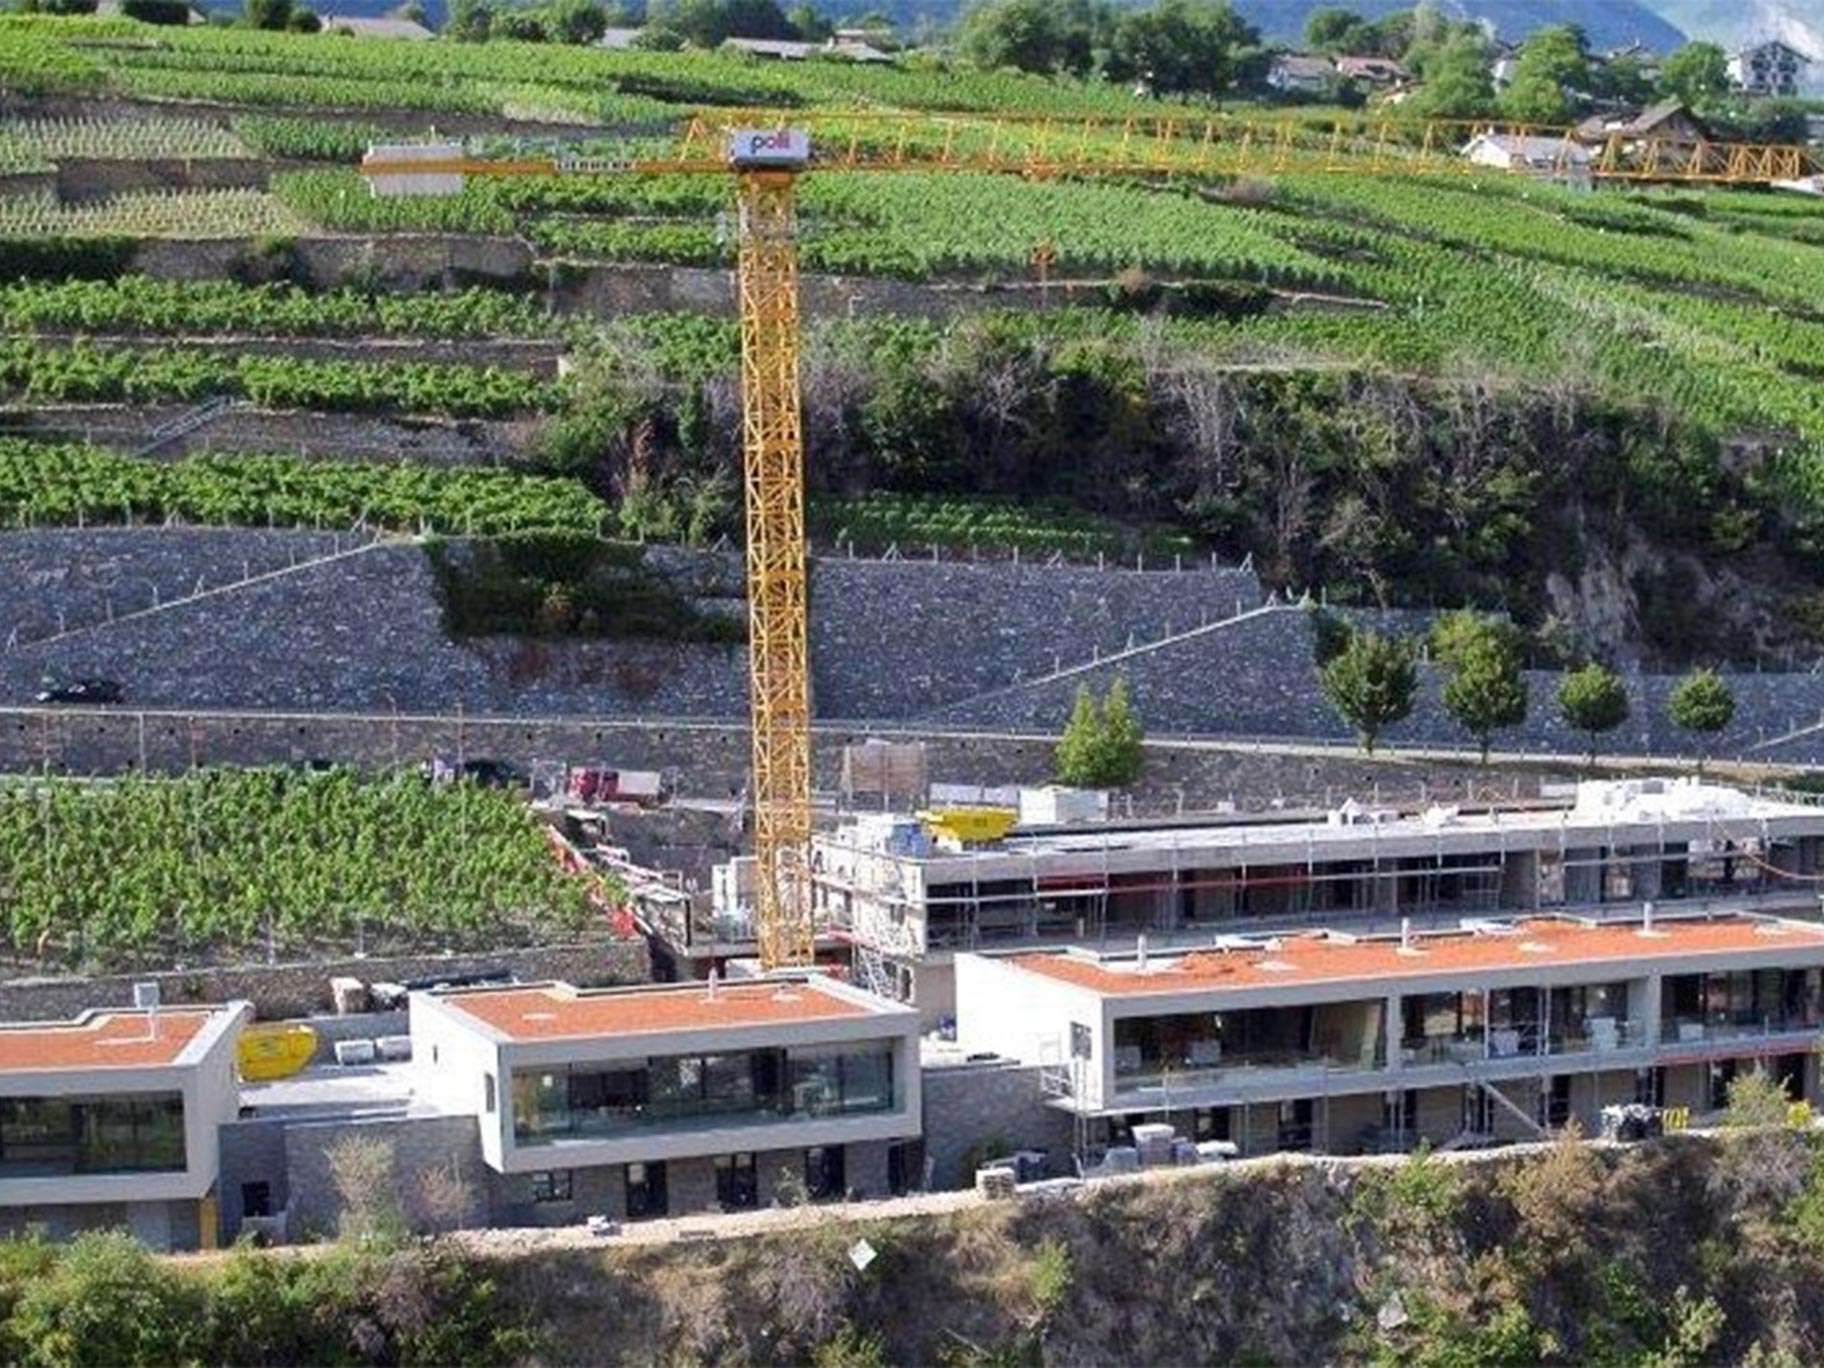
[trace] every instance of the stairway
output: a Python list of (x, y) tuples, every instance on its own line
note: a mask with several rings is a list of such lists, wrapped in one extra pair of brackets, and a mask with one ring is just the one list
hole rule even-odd
[(208, 398), (154, 428), (144, 443), (130, 454), (135, 458), (144, 458), (152, 455), (176, 441), (211, 424), (221, 417), (241, 406), (241, 401), (235, 398), (219, 395)]

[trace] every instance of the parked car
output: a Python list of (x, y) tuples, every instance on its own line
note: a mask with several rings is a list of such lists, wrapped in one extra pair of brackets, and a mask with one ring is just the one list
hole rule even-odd
[(117, 704), (124, 700), (124, 690), (121, 684), (112, 680), (92, 678), (76, 679), (67, 684), (44, 689), (35, 696), (38, 703)]

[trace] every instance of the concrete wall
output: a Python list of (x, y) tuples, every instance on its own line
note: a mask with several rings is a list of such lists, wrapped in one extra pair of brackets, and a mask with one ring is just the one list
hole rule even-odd
[(106, 1230), (126, 1231), (154, 1250), (193, 1251), (202, 1243), (199, 1222), (200, 1203), (190, 1200), (65, 1204), (0, 1209), (0, 1238), (21, 1238), (35, 1231), (52, 1241), (66, 1241), (86, 1232)]
[(249, 1001), (260, 1020), (312, 1016), (330, 1007), (329, 978), (349, 975), (367, 982), (394, 982), (503, 970), (527, 981), (559, 978), (585, 987), (645, 981), (650, 976), (646, 944), (636, 941), (509, 949), (497, 952), (391, 958), (351, 958), (269, 966), (202, 967), (186, 970), (105, 976), (15, 980), (0, 983), (0, 1020), (67, 1019), (88, 1008), (131, 1005), (134, 983), (157, 981), (165, 1004)]
[(291, 1124), (284, 1129), (285, 1179), (288, 1195), (289, 1232), (294, 1239), (335, 1235), (344, 1208), (336, 1185), (331, 1160), (336, 1145), (352, 1140), (378, 1144), (390, 1155), (391, 1190), (411, 1223), (422, 1226), (428, 1215), (422, 1177), (432, 1166), (454, 1166), (470, 1197), (460, 1223), (468, 1227), (487, 1223), (489, 1179), (481, 1158), (475, 1118), (438, 1116)]
[(927, 1069), (923, 1075), (925, 1152), (935, 1189), (967, 1187), (975, 1177), (964, 1162), (970, 1157), (990, 1157), (981, 1152), (987, 1147), (1004, 1143), (1013, 1148), (1049, 1149), (1056, 1171), (1067, 1171), (1073, 1158), (1073, 1123), (1067, 1114), (1044, 1103), (1037, 1066), (1002, 1061), (959, 1064)]

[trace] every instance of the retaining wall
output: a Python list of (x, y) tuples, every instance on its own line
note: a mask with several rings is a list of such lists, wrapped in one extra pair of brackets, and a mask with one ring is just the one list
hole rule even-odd
[[(454, 465), (510, 464), (530, 458), (541, 423), (538, 419), (497, 420), (336, 414), (237, 407), (223, 411), (203, 427), (161, 446), (147, 460), (174, 460), (185, 455), (212, 452), (289, 455), (338, 461), (409, 461), (415, 464)], [(117, 404), (44, 405), (6, 416), (7, 430), (53, 440), (81, 441), (134, 452), (151, 440), (157, 429), (190, 410), (186, 405), (133, 406)]]
[(559, 979), (585, 986), (646, 982), (650, 977), (650, 960), (644, 941), (617, 941), (511, 949), (485, 953), (433, 954), (399, 957), (348, 957), (272, 965), (244, 965), (87, 977), (21, 978), (0, 982), (0, 1020), (62, 1020), (92, 1008), (132, 1005), (134, 984), (155, 981), (166, 1004), (251, 1001), (258, 1019), (271, 1020), (316, 1016), (331, 1009), (329, 979), (346, 975), (367, 982), (402, 982), (504, 970), (523, 981)]

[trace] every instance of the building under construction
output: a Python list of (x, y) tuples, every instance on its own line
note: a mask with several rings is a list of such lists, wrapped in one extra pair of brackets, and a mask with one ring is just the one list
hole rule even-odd
[(1824, 870), (1824, 807), (1689, 781), (1637, 780), (1578, 784), (1557, 798), (1511, 808), (1381, 811), (1350, 802), (1326, 814), (1141, 824), (1088, 821), (1052, 800), (1049, 820), (954, 830), (906, 819), (861, 818), (815, 841), (811, 872), (819, 920), (851, 943), (861, 985), (918, 1006), (928, 1027), (952, 1020), (958, 1011), (955, 959), (959, 953), (1021, 947), (1076, 946), (1108, 951), (1216, 948), (1231, 936), (1322, 926), (1357, 934), (1456, 926), (1462, 919), (1556, 913), (1604, 918), (1640, 917), (1649, 902), (1665, 913), (1750, 912), (1815, 914)]

